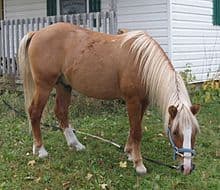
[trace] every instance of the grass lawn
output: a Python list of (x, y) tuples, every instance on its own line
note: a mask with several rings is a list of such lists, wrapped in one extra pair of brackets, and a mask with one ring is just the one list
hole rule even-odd
[[(174, 170), (160, 166), (151, 163), (145, 162), (148, 172), (146, 176), (137, 176), (131, 162), (128, 162), (126, 156), (111, 145), (89, 137), (79, 134), (77, 135), (81, 142), (86, 146), (86, 150), (82, 152), (75, 152), (68, 149), (62, 132), (43, 127), (42, 131), (45, 146), (49, 153), (49, 157), (42, 160), (32, 155), (32, 137), (29, 135), (27, 121), (13, 112), (1, 101), (5, 99), (18, 109), (22, 109), (23, 99), (15, 94), (4, 93), (0, 99), (0, 190), (13, 190), (17, 189), (26, 190), (60, 190), (64, 189), (81, 190), (96, 190), (100, 189), (113, 190), (141, 189), (145, 190), (150, 189), (155, 189), (170, 190), (174, 189), (195, 190), (215, 190), (220, 189), (220, 107), (219, 102), (212, 102), (208, 104), (204, 104), (198, 116), (198, 119), (201, 126), (201, 131), (196, 142), (197, 155), (194, 161), (196, 165), (196, 169), (190, 176), (185, 176)], [(93, 105), (88, 105), (88, 109), (86, 109), (87, 103), (84, 103), (85, 109), (81, 111), (78, 105), (70, 114), (71, 122), (76, 129), (110, 139), (122, 145), (125, 143), (128, 133), (129, 125), (125, 110), (123, 105), (116, 106), (110, 103), (109, 109), (97, 108)], [(163, 126), (160, 115), (154, 110), (146, 112), (143, 123), (143, 127), (142, 154), (150, 158), (160, 160), (170, 164), (176, 163), (172, 159), (172, 149), (165, 134), (164, 136)], [(55, 123), (52, 116), (45, 118), (46, 122)], [(52, 112), (49, 105), (49, 112)]]

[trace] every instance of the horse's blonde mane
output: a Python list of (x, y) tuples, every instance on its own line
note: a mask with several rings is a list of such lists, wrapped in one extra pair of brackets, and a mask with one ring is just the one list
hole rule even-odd
[[(184, 115), (188, 115), (186, 119), (180, 118), (178, 119), (186, 123), (190, 119), (195, 118), (192, 114), (190, 110), (191, 102), (187, 90), (183, 81), (179, 73), (176, 72), (169, 59), (157, 42), (153, 39), (146, 33), (142, 31), (133, 31), (133, 32), (124, 33), (124, 37), (121, 46), (124, 47), (129, 45), (129, 49), (130, 53), (134, 55), (134, 64), (138, 65), (138, 74), (141, 76), (142, 82), (146, 89), (146, 93), (151, 104), (157, 105), (160, 109), (164, 117), (165, 121), (165, 127), (167, 127), (169, 115), (168, 114), (168, 108), (171, 104), (178, 108), (178, 112), (184, 112), (185, 114), (179, 114), (179, 117), (186, 117)], [(197, 122), (193, 119), (194, 125), (198, 126)]]

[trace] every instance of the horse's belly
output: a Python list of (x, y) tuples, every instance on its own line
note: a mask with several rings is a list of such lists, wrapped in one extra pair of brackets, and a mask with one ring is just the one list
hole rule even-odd
[(80, 93), (90, 97), (101, 99), (111, 99), (120, 98), (120, 93), (117, 74), (114, 72), (108, 72), (97, 70), (95, 68), (92, 68), (88, 69), (73, 70), (68, 74), (67, 79), (74, 90), (75, 90)]

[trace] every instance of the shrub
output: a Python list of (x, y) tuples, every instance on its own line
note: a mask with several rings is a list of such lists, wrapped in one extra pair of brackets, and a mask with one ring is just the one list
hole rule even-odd
[(189, 65), (187, 65), (185, 70), (182, 72), (180, 72), (181, 75), (186, 84), (186, 86), (193, 102), (200, 103), (200, 104), (205, 103), (209, 103), (213, 101), (219, 101), (220, 99), (220, 83), (219, 79), (215, 80), (215, 79), (210, 80), (203, 83), (190, 83), (194, 81), (195, 81), (196, 77), (192, 74), (191, 69)]

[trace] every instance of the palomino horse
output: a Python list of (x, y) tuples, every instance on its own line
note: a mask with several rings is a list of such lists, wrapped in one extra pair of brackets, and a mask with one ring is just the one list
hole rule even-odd
[(45, 158), (48, 154), (42, 143), (40, 124), (42, 113), (51, 91), (55, 86), (56, 92), (56, 100), (55, 113), (66, 138), (68, 145), (80, 151), (85, 148), (79, 141), (69, 125), (68, 116), (68, 108), (70, 103), (71, 91), (73, 89), (89, 97), (100, 99), (114, 99), (123, 98), (126, 103), (130, 125), (130, 133), (125, 147), (125, 151), (128, 155), (129, 159), (132, 159), (137, 173), (142, 174), (146, 173), (146, 169), (142, 161), (140, 149), (140, 145), (142, 134), (141, 124), (144, 112), (149, 103), (159, 106), (165, 120), (165, 129), (169, 129), (169, 134), (175, 147), (176, 153), (181, 154), (183, 158), (182, 159), (184, 174), (189, 174), (192, 169), (192, 160), (194, 143), (196, 134), (199, 128), (195, 115), (199, 110), (199, 106), (191, 104), (186, 88), (182, 79), (179, 74), (175, 71), (170, 61), (157, 42), (144, 32), (140, 31), (129, 32), (119, 35), (109, 35), (102, 33), (95, 32), (73, 25), (65, 23), (58, 23), (42, 29), (36, 32), (31, 32), (24, 36), (20, 44), (19, 51), (19, 65), (24, 86), (25, 102), (28, 111), (34, 138), (33, 153)]

